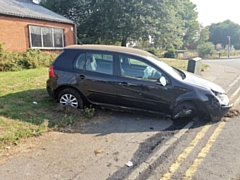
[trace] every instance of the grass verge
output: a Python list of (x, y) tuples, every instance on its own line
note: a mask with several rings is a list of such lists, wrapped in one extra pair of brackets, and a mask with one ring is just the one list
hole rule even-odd
[(0, 149), (5, 148), (9, 146), (18, 144), (21, 139), (34, 136), (38, 136), (47, 131), (57, 129), (64, 127), (77, 126), (78, 123), (83, 123), (89, 120), (89, 118), (85, 118), (85, 114), (90, 115), (84, 111), (83, 112), (81, 117), (81, 111), (75, 112), (71, 112), (65, 109), (62, 109), (57, 106), (56, 102), (51, 99), (48, 95), (46, 91), (46, 81), (48, 77), (48, 68), (41, 68), (39, 69), (24, 70), (15, 72), (0, 72), (0, 82), (1, 86), (0, 91)]
[[(186, 71), (188, 66), (188, 60), (179, 60), (168, 58), (161, 58), (161, 60), (165, 62), (171, 66), (181, 69)], [(208, 67), (208, 65), (206, 64), (202, 64), (201, 71), (205, 71)]]

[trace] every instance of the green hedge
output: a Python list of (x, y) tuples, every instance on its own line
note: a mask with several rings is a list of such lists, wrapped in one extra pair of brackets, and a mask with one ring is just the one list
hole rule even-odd
[(30, 49), (26, 52), (21, 53), (9, 52), (5, 50), (4, 45), (3, 43), (0, 43), (0, 71), (17, 71), (23, 69), (32, 69), (42, 67), (48, 67), (56, 57), (58, 55), (54, 53), (48, 53), (37, 50)]

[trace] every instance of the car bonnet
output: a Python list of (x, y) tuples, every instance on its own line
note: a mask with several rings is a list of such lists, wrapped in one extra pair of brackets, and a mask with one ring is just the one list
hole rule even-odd
[(212, 82), (211, 82), (191, 73), (184, 71), (184, 72), (186, 76), (186, 78), (182, 80), (184, 81), (184, 82), (192, 84), (206, 88), (210, 89), (216, 92), (223, 93), (225, 93), (225, 91), (218, 85)]

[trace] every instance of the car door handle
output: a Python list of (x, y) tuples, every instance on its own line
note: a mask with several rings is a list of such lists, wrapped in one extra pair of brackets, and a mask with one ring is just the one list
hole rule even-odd
[(81, 80), (85, 79), (85, 76), (84, 75), (80, 75), (80, 79), (83, 79)]
[(119, 85), (124, 86), (128, 86), (128, 83), (126, 82), (120, 82)]

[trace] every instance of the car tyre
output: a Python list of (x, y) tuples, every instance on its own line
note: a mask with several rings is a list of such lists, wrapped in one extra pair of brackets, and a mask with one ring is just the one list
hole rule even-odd
[(181, 118), (186, 117), (195, 117), (193, 116), (197, 115), (197, 111), (196, 106), (189, 102), (184, 102), (179, 104), (173, 109), (172, 114), (172, 119), (174, 119), (172, 120)]
[(65, 88), (67, 89), (64, 89), (59, 93), (58, 100), (61, 105), (66, 106), (71, 106), (73, 108), (78, 108), (82, 109), (83, 107), (83, 100), (80, 94), (77, 90), (69, 88)]

